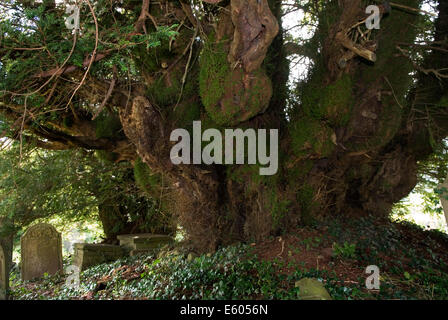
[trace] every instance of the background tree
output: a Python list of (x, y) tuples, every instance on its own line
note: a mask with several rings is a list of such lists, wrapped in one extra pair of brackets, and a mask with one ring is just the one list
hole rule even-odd
[[(0, 170), (0, 217), (5, 217), (4, 223), (7, 228), (14, 233), (36, 221), (48, 220), (55, 217), (62, 218), (65, 223), (93, 221), (100, 221), (105, 235), (105, 242), (112, 243), (116, 242), (116, 235), (126, 233), (143, 233), (147, 232), (167, 234), (175, 233), (176, 226), (166, 213), (161, 213), (158, 203), (146, 197), (135, 183), (133, 168), (127, 163), (114, 164), (105, 158), (101, 152), (87, 152), (80, 149), (55, 152), (41, 149), (28, 147), (20, 152), (19, 143), (14, 143), (1, 151)], [(18, 165), (20, 155), (22, 159)]]
[[(124, 2), (105, 0), (80, 2), (82, 22), (80, 33), (74, 35), (64, 27), (64, 7), (49, 5), (37, 6), (24, 1), (10, 1), (1, 4), (6, 10), (1, 25), (1, 107), (4, 135), (23, 144), (32, 143), (39, 147), (56, 150), (78, 147), (112, 153), (116, 162), (127, 161), (138, 165), (139, 179), (148, 195), (159, 200), (162, 211), (174, 214), (196, 247), (205, 251), (233, 241), (257, 239), (286, 230), (290, 226), (309, 223), (323, 215), (358, 215), (372, 213), (386, 218), (393, 204), (409, 193), (417, 183), (418, 162), (427, 158), (446, 136), (447, 94), (448, 4), (444, 1), (435, 2), (437, 17), (434, 21), (418, 10), (424, 0), (398, 0), (390, 7), (388, 3), (380, 5), (382, 18), (380, 30), (365, 30), (366, 6), (376, 2), (356, 0), (283, 2), (274, 0), (174, 1), (129, 0)], [(276, 176), (259, 176), (258, 165), (225, 166), (173, 165), (170, 160), (170, 132), (177, 127), (191, 130), (192, 120), (201, 120), (204, 128), (274, 128), (280, 130), (280, 170)], [(307, 41), (284, 43), (291, 40), (282, 27), (282, 14), (291, 8), (307, 12), (306, 22), (315, 27), (314, 37)], [(287, 87), (289, 68), (287, 56), (290, 52), (305, 56), (311, 61), (307, 79), (291, 89)]]

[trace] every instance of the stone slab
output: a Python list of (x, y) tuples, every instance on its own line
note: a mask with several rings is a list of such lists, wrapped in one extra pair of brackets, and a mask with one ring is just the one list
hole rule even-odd
[(116, 237), (120, 242), (120, 246), (129, 252), (134, 250), (141, 251), (148, 251), (156, 249), (171, 243), (175, 240), (171, 237), (166, 235), (148, 234), (132, 234), (130, 235), (120, 235)]
[(108, 262), (112, 262), (117, 260), (125, 256), (125, 251), (120, 246), (104, 244), (97, 244), (79, 243), (75, 243), (74, 246), (74, 254), (73, 263), (80, 268), (80, 272), (81, 271), (93, 266)]

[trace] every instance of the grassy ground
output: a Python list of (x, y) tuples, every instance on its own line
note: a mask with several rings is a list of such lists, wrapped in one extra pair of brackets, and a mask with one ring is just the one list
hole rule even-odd
[[(79, 290), (70, 289), (65, 286), (65, 275), (48, 276), (37, 282), (20, 282), (17, 274), (13, 274), (12, 289), (12, 299), (298, 299), (298, 290), (294, 283), (305, 277), (315, 278), (322, 281), (333, 299), (343, 300), (352, 299), (448, 299), (448, 235), (439, 232), (424, 231), (416, 225), (405, 223), (382, 222), (364, 218), (350, 222), (334, 220), (311, 227), (298, 229), (293, 233), (269, 239), (263, 242), (221, 248), (216, 253), (195, 257), (180, 246), (164, 250), (157, 254), (129, 258), (91, 268), (82, 273)], [(368, 275), (365, 271), (368, 265), (376, 265), (380, 268), (381, 290), (367, 290), (365, 282)]]

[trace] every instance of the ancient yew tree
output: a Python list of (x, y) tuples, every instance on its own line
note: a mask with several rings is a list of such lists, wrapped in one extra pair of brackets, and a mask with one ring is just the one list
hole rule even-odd
[[(99, 152), (113, 162), (127, 162), (133, 165), (135, 180), (147, 197), (158, 201), (160, 212), (182, 227), (187, 236), (198, 249), (209, 250), (230, 242), (256, 240), (301, 224), (308, 224), (324, 215), (388, 215), (392, 205), (408, 194), (417, 183), (418, 163), (427, 158), (448, 134), (448, 2), (431, 2), (435, 16), (420, 10), (423, 0), (397, 0), (393, 3), (355, 0), (319, 1), (235, 0), (158, 0), (80, 0), (80, 30), (74, 33), (65, 26), (65, 5), (51, 1), (11, 1), (2, 2), (0, 45), (0, 104), (2, 136), (17, 140), (19, 144), (54, 150), (78, 148)], [(259, 165), (172, 165), (170, 134), (176, 127), (191, 130), (194, 120), (201, 120), (203, 128), (279, 129), (279, 171), (273, 176), (259, 176)], [(293, 10), (306, 12), (305, 24), (313, 27), (313, 36), (308, 40), (296, 41), (283, 29), (282, 17)], [(288, 57), (293, 54), (308, 58), (309, 70), (305, 81), (287, 85), (291, 68)], [(381, 15), (380, 29), (366, 29), (366, 6), (377, 4)]]

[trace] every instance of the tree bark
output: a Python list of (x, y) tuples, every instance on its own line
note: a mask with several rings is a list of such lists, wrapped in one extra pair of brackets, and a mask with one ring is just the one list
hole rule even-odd
[[(201, 100), (205, 110), (201, 117), (219, 128), (229, 127), (276, 128), (281, 132), (281, 169), (275, 177), (261, 177), (254, 166), (225, 166), (171, 165), (169, 155), (169, 133), (175, 126), (160, 115), (149, 97), (138, 95), (120, 116), (127, 136), (135, 145), (139, 155), (152, 170), (165, 173), (172, 186), (179, 220), (198, 250), (213, 250), (216, 246), (237, 241), (258, 240), (300, 224), (307, 224), (323, 215), (345, 214), (353, 216), (372, 214), (387, 217), (393, 204), (408, 194), (417, 183), (417, 160), (430, 153), (415, 152), (413, 144), (407, 139), (416, 133), (406, 125), (405, 118), (413, 101), (406, 100), (406, 91), (411, 84), (412, 63), (405, 57), (397, 55), (396, 47), (399, 41), (413, 42), (417, 34), (418, 15), (402, 11), (394, 12), (393, 17), (383, 17), (381, 30), (372, 38), (352, 46), (347, 44), (353, 25), (366, 18), (361, 1), (341, 1), (341, 7), (334, 3), (328, 5), (321, 15), (321, 28), (315, 33), (321, 46), (321, 58), (317, 58), (309, 80), (302, 93), (302, 102), (291, 113), (291, 121), (284, 120), (285, 95), (279, 94), (286, 87), (287, 65), (282, 35), (277, 36), (280, 17), (276, 1), (231, 1), (230, 7), (219, 15), (216, 31), (210, 32), (201, 53), (199, 77)], [(442, 3), (439, 20), (443, 19), (446, 9)], [(439, 21), (437, 25), (440, 33), (446, 35), (442, 25)], [(325, 21), (329, 16), (335, 21), (329, 27)], [(261, 87), (259, 99), (251, 99)], [(412, 1), (411, 5), (417, 8), (421, 1)], [(447, 62), (439, 60), (441, 68)], [(446, 92), (446, 85), (441, 91)]]
[[(435, 24), (435, 40), (440, 46), (422, 53), (423, 63), (413, 62), (400, 45), (414, 43), (419, 31), (420, 14), (395, 8), (390, 13), (382, 6), (381, 30), (367, 32), (362, 22), (367, 18), (363, 0), (329, 1), (317, 9), (318, 28), (306, 51), (313, 63), (307, 81), (300, 86), (296, 101), (286, 100), (291, 94), (287, 89), (289, 66), (286, 57), (291, 51), (292, 45), (285, 46), (281, 20), (281, 0), (255, 0), (205, 1), (203, 7), (205, 14), (199, 17), (189, 2), (164, 0), (157, 2), (143, 1), (134, 24), (136, 33), (152, 33), (159, 26), (178, 25), (178, 36), (150, 50), (144, 47), (133, 48), (131, 54), (142, 80), (130, 89), (119, 78), (105, 107), (118, 107), (123, 132), (105, 135), (92, 134), (101, 125), (87, 120), (91, 114), (65, 114), (71, 123), (70, 128), (55, 129), (54, 124), (39, 130), (28, 127), (41, 142), (54, 141), (66, 145), (105, 150), (117, 153), (119, 161), (142, 161), (147, 167), (140, 176), (144, 190), (152, 198), (159, 199), (161, 209), (174, 214), (194, 247), (201, 251), (215, 250), (217, 246), (238, 241), (257, 241), (300, 224), (309, 224), (325, 215), (342, 215), (355, 216), (371, 214), (387, 217), (393, 204), (408, 194), (417, 182), (417, 163), (433, 152), (432, 146), (446, 137), (448, 128), (446, 113), (439, 117), (432, 107), (447, 98), (447, 80), (436, 73), (447, 68), (446, 49), (448, 10), (445, 1), (439, 1), (439, 14)], [(222, 132), (226, 128), (278, 129), (280, 133), (279, 173), (274, 176), (259, 176), (259, 165), (174, 165), (170, 159), (170, 133), (177, 128), (184, 128), (191, 133), (193, 120), (201, 120), (203, 129), (216, 128)], [(91, 77), (91, 87), (101, 94), (93, 95), (87, 89), (79, 93), (86, 100), (99, 105), (109, 90), (111, 84)], [(396, 0), (396, 4), (416, 8), (423, 4), (421, 0)], [(24, 112), (9, 105), (7, 113), (16, 123)], [(109, 219), (106, 223), (109, 235), (117, 221)], [(421, 113), (426, 114), (431, 123), (418, 117)], [(411, 74), (418, 67), (418, 76)], [(73, 70), (72, 76), (82, 76)]]

